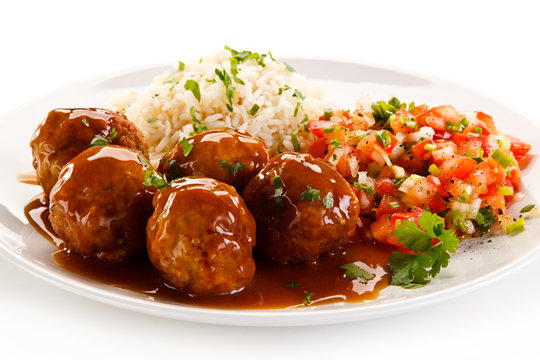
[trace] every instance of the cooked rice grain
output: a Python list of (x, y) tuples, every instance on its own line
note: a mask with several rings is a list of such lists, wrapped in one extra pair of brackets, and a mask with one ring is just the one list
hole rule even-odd
[[(167, 72), (155, 77), (151, 86), (142, 91), (129, 93), (114, 101), (112, 105), (114, 109), (121, 111), (142, 130), (148, 143), (151, 159), (154, 164), (175, 144), (184, 137), (189, 137), (194, 131), (194, 123), (189, 108), (194, 107), (197, 117), (209, 129), (225, 127), (242, 129), (263, 140), (274, 155), (279, 151), (294, 151), (291, 135), (294, 131), (299, 130), (298, 137), (301, 149), (305, 151), (314, 138), (312, 134), (303, 131), (303, 122), (306, 114), (310, 120), (317, 118), (323, 114), (325, 108), (335, 108), (335, 103), (325, 98), (320, 88), (308, 82), (304, 76), (289, 70), (287, 66), (274, 60), (269, 56), (263, 57), (264, 66), (260, 65), (255, 58), (239, 62), (237, 76), (244, 84), (235, 81), (231, 73), (231, 51), (223, 50), (197, 62), (186, 64), (183, 71)], [(216, 69), (227, 72), (235, 89), (232, 99), (233, 111), (228, 111), (227, 104), (226, 87), (216, 73)], [(184, 89), (185, 82), (191, 78), (199, 84), (200, 94), (200, 103), (191, 91)], [(250, 112), (254, 105), (260, 106), (258, 110), (253, 116)], [(299, 91), (306, 99), (301, 99), (295, 90)], [(301, 106), (294, 117), (298, 102)]]

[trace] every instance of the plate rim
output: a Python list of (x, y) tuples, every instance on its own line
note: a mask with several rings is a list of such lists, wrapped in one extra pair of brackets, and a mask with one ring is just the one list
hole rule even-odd
[[(540, 256), (540, 244), (521, 257), (475, 279), (416, 297), (361, 307), (337, 309), (318, 309), (312, 312), (309, 307), (304, 311), (291, 311), (286, 309), (266, 310), (235, 310), (208, 308), (182, 304), (170, 304), (158, 302), (152, 302), (108, 291), (62, 276), (25, 259), (23, 255), (14, 251), (0, 236), (0, 255), (7, 260), (31, 274), (69, 292), (106, 304), (142, 313), (171, 319), (210, 324), (248, 326), (302, 326), (343, 323), (387, 316), (439, 301), (447, 300), (486, 285), (522, 268)], [(447, 85), (463, 89), (492, 101), (505, 110), (520, 116), (530, 126), (538, 132), (540, 127), (527, 116), (494, 96), (456, 82), (432, 75), (391, 66), (381, 66), (349, 60), (313, 57), (285, 57), (281, 60), (314, 60), (323, 62), (344, 63), (377, 68), (384, 71), (393, 71), (426, 79), (438, 84)], [(141, 71), (162, 68), (171, 64), (155, 63), (80, 79), (32, 98), (9, 111), (0, 118), (0, 125), (29, 104), (41, 101), (83, 83), (93, 84), (113, 78)]]

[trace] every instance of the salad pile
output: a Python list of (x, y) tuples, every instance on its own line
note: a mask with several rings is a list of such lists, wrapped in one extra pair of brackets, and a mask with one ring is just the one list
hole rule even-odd
[[(515, 219), (508, 214), (507, 206), (519, 192), (520, 163), (528, 156), (531, 146), (511, 136), (500, 133), (495, 126), (492, 117), (480, 111), (458, 112), (452, 105), (432, 106), (401, 103), (396, 97), (368, 105), (359, 105), (355, 112), (327, 109), (319, 120), (306, 122), (304, 127), (318, 138), (308, 149), (311, 154), (333, 166), (351, 184), (360, 202), (361, 210), (358, 226), (369, 232), (376, 241), (394, 246), (396, 250), (389, 260), (390, 284), (406, 287), (416, 287), (425, 284), (449, 263), (450, 254), (455, 252), (462, 238), (468, 236), (479, 236), (487, 232), (503, 231), (509, 234), (521, 231), (524, 227), (524, 218)], [(528, 205), (521, 212), (531, 211), (535, 205)]]

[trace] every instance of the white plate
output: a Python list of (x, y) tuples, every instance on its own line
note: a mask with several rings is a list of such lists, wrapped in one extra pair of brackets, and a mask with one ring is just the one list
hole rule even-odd
[[(420, 289), (408, 290), (392, 287), (385, 288), (377, 300), (361, 303), (342, 303), (288, 310), (240, 311), (208, 309), (152, 299), (144, 295), (95, 282), (59, 268), (50, 256), (55, 248), (29, 225), (23, 214), (23, 206), (40, 191), (38, 187), (17, 183), (15, 174), (31, 170), (31, 156), (28, 144), (31, 134), (48, 111), (56, 107), (106, 107), (110, 99), (128, 90), (149, 85), (152, 77), (168, 69), (168, 66), (158, 66), (82, 81), (33, 101), (7, 115), (0, 122), (0, 162), (5, 171), (0, 181), (0, 253), (22, 268), (56, 285), (83, 296), (124, 308), (165, 317), (205, 323), (258, 326), (290, 326), (346, 322), (388, 315), (449, 298), (487, 283), (522, 266), (540, 253), (540, 220), (528, 221), (525, 231), (517, 235), (466, 241), (452, 259), (450, 265), (430, 284)], [(533, 145), (533, 153), (540, 149), (540, 131), (522, 116), (494, 100), (461, 86), (440, 80), (370, 66), (321, 60), (287, 59), (289, 64), (318, 83), (345, 108), (352, 108), (358, 96), (369, 95), (375, 100), (387, 99), (393, 94), (401, 100), (433, 105), (450, 104), (461, 110), (481, 110), (492, 115), (500, 129)], [(534, 181), (540, 177), (535, 155), (523, 174), (525, 198), (511, 207), (511, 211), (517, 212), (524, 204), (534, 203), (540, 192), (540, 183)]]

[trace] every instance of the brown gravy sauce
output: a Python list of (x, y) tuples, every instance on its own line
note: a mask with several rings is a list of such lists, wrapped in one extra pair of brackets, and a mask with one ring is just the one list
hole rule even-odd
[[(313, 293), (308, 306), (346, 301), (351, 302), (359, 302), (376, 298), (381, 290), (388, 285), (386, 267), (388, 258), (392, 249), (357, 236), (354, 241), (333, 254), (323, 254), (315, 264), (296, 264), (282, 265), (273, 263), (256, 257), (256, 270), (253, 280), (249, 286), (238, 292), (226, 295), (193, 297), (172, 288), (166, 284), (158, 272), (151, 264), (146, 254), (142, 254), (126, 262), (115, 264), (104, 262), (91, 258), (85, 258), (62, 247), (62, 241), (55, 235), (48, 218), (48, 205), (43, 195), (35, 198), (25, 207), (24, 212), (31, 225), (44, 237), (59, 248), (51, 255), (56, 263), (62, 268), (98, 282), (146, 295), (151, 299), (177, 302), (184, 304), (223, 309), (272, 309), (298, 307), (303, 307), (307, 293)], [(352, 262), (376, 276), (364, 285), (358, 280), (346, 279), (340, 266)], [(288, 283), (297, 283), (298, 287), (287, 287)]]

